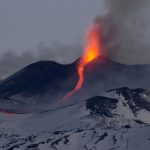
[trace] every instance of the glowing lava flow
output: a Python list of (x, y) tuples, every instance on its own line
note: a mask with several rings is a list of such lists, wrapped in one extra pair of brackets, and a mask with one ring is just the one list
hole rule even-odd
[(81, 88), (84, 80), (84, 70), (86, 65), (93, 60), (99, 56), (100, 56), (101, 52), (101, 47), (100, 30), (100, 25), (98, 21), (97, 23), (97, 19), (96, 21), (92, 27), (89, 31), (87, 35), (86, 42), (86, 44), (84, 54), (81, 58), (81, 59), (78, 66), (78, 74), (79, 78), (78, 82), (73, 90), (66, 95), (63, 99), (65, 100), (69, 98), (71, 96), (77, 91)]

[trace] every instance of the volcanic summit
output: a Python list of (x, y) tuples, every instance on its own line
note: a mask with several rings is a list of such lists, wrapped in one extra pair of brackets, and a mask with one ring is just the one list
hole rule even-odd
[[(81, 59), (79, 59), (72, 64), (64, 65), (60, 64), (50, 61), (41, 61), (30, 65), (24, 68), (23, 69), (7, 78), (0, 83), (0, 100), (1, 106), (0, 104), (1, 109), (18, 109), (23, 112), (36, 110), (36, 111), (43, 110), (51, 108), (51, 104), (55, 104), (59, 103), (64, 96), (69, 92), (74, 89), (79, 79), (77, 71), (77, 66)], [(92, 97), (96, 95), (100, 95), (110, 89), (124, 87), (124, 86), (134, 88), (138, 87), (145, 88), (150, 88), (150, 78), (149, 80), (150, 72), (150, 65), (126, 65), (117, 63), (110, 60), (102, 56), (99, 56), (86, 65), (84, 71), (84, 81), (82, 86), (80, 90), (79, 90), (70, 97), (68, 99), (65, 103), (70, 103)]]

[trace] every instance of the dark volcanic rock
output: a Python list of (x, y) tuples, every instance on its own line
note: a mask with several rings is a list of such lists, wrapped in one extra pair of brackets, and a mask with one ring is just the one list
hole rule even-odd
[(147, 109), (145, 110), (150, 111), (150, 102), (146, 100), (148, 99), (144, 98), (143, 94), (147, 93), (146, 92), (146, 90), (140, 88), (134, 89), (130, 89), (126, 87), (122, 87), (124, 88), (112, 89), (114, 90), (109, 90), (109, 92), (113, 91), (117, 92), (115, 93), (121, 96), (122, 95), (129, 106), (130, 108), (133, 112), (135, 114), (139, 111), (143, 109)]
[[(64, 95), (68, 89), (68, 91), (72, 89), (77, 81), (76, 69), (76, 65), (72, 64), (68, 65), (63, 65), (50, 61), (41, 61), (36, 63), (35, 63), (28, 66), (6, 79), (1, 82), (0, 87), (0, 97), (3, 98), (7, 99), (17, 94), (21, 95), (25, 97), (31, 97), (37, 95), (43, 95), (47, 92), (49, 92), (51, 96), (51, 98), (54, 97), (60, 96), (58, 91), (62, 92), (64, 91), (65, 93), (61, 93)], [(68, 83), (70, 79), (72, 84), (66, 84), (67, 81)], [(72, 79), (71, 81), (71, 76), (73, 76), (73, 81)]]
[(89, 111), (90, 109), (90, 113), (93, 117), (93, 115), (98, 115), (104, 117), (104, 116), (108, 117), (112, 117), (112, 113), (111, 112), (112, 110), (117, 108), (117, 106), (118, 100), (116, 99), (109, 98), (97, 96), (97, 97), (92, 98), (86, 101), (86, 106)]

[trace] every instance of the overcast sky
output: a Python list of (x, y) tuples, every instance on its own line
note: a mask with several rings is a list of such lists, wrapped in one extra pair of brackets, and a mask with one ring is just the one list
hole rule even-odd
[(78, 37), (82, 37), (88, 25), (89, 25), (95, 16), (101, 13), (102, 7), (102, 0), (0, 0), (0, 52), (5, 51), (12, 48), (12, 51), (23, 51), (33, 49), (35, 48), (38, 42), (43, 41), (47, 45), (54, 41), (58, 41), (66, 43), (74, 42), (78, 41)]
[(150, 35), (150, 0), (0, 0), (0, 79), (10, 75), (11, 74), (32, 63), (41, 60), (52, 60), (61, 63), (70, 63), (74, 61), (82, 55), (84, 48), (82, 48), (82, 40), (89, 26), (97, 15), (107, 12), (107, 15), (103, 16), (103, 37), (104, 45), (103, 49), (109, 58), (122, 63), (131, 64), (150, 64), (150, 41), (149, 43)]

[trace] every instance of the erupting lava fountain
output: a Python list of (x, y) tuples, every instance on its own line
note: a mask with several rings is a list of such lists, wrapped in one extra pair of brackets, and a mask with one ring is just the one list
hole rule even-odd
[(64, 100), (66, 100), (82, 87), (82, 85), (84, 81), (84, 69), (87, 64), (96, 58), (101, 55), (101, 30), (100, 19), (98, 16), (94, 21), (93, 25), (90, 28), (86, 37), (86, 41), (84, 51), (84, 53), (79, 62), (77, 69), (78, 74), (79, 78), (77, 83), (74, 89), (68, 93), (67, 93), (63, 99)]

